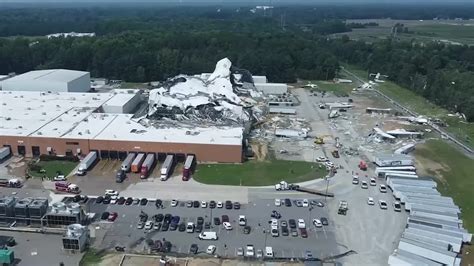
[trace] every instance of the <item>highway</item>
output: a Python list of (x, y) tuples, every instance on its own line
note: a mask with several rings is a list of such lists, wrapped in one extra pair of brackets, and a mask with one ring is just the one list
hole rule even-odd
[[(474, 150), (464, 144), (449, 133), (430, 121), (427, 123), (431, 128), (447, 138), (449, 140), (458, 145), (471, 159), (474, 155)], [(411, 115), (416, 117), (421, 115), (411, 110), (404, 106), (400, 103), (391, 98), (379, 90), (374, 86), (374, 91), (381, 96), (402, 110)], [(357, 80), (362, 83), (368, 83), (362, 79), (355, 74), (341, 67), (341, 70), (347, 74), (353, 77)]]

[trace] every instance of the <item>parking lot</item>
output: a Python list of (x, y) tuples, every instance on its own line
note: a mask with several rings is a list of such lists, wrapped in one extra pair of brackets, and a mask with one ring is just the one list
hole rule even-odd
[[(334, 234), (334, 225), (330, 219), (328, 225), (317, 229), (311, 222), (313, 218), (328, 217), (325, 207), (297, 207), (293, 203), (292, 207), (275, 206), (274, 200), (259, 200), (246, 204), (242, 204), (240, 210), (220, 208), (187, 208), (182, 201), (177, 207), (170, 207), (168, 200), (163, 202), (164, 207), (159, 209), (155, 206), (155, 202), (151, 201), (145, 206), (137, 205), (98, 204), (90, 199), (87, 209), (100, 215), (104, 211), (118, 213), (118, 218), (113, 222), (103, 221), (99, 222), (106, 231), (100, 247), (124, 246), (130, 251), (147, 252), (147, 246), (144, 240), (148, 238), (155, 240), (165, 239), (173, 244), (171, 252), (188, 253), (191, 244), (198, 244), (199, 253), (205, 252), (208, 245), (216, 245), (216, 255), (227, 257), (237, 256), (237, 248), (245, 249), (245, 245), (254, 245), (255, 249), (264, 250), (266, 245), (272, 247), (276, 257), (293, 258), (305, 257), (305, 253), (308, 249), (314, 257), (323, 258), (338, 254)], [(155, 214), (170, 214), (174, 216), (180, 216), (180, 222), (191, 222), (196, 223), (197, 217), (203, 217), (205, 222), (211, 222), (211, 228), (202, 230), (217, 232), (218, 240), (214, 241), (199, 240), (197, 232), (189, 233), (177, 231), (162, 231), (137, 229), (140, 211), (147, 213), (150, 221)], [(276, 210), (283, 216), (278, 220), (304, 219), (308, 234), (308, 238), (302, 238), (299, 231), (297, 236), (281, 236), (281, 227), (279, 227), (279, 237), (271, 237), (269, 223), (272, 210)], [(221, 225), (215, 225), (213, 221), (215, 217), (220, 217), (227, 214), (233, 229), (228, 231)], [(251, 230), (249, 234), (243, 234), (243, 226), (238, 225), (238, 215), (245, 215)]]

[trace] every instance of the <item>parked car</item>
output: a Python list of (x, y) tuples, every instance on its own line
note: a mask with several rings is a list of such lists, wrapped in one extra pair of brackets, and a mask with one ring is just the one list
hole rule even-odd
[(279, 211), (273, 210), (271, 214), (271, 217), (276, 219), (280, 219), (281, 218), (281, 214), (278, 212)]
[(113, 212), (111, 213), (110, 213), (107, 219), (107, 220), (112, 222), (115, 221), (118, 216), (118, 213), (117, 212)]
[(207, 202), (205, 201), (201, 201), (201, 208), (207, 208)]
[(307, 238), (308, 237), (307, 230), (304, 228), (300, 228), (300, 234), (302, 238)]
[(297, 232), (296, 228), (291, 228), (291, 231), (290, 229), (292, 237), (297, 237), (298, 235), (298, 230)]
[(239, 208), (240, 210), (240, 203), (238, 202), (234, 202), (233, 207), (233, 208), (238, 210)]
[(184, 232), (186, 229), (186, 224), (183, 222), (182, 221), (179, 225), (178, 229), (180, 232)]
[(284, 236), (288, 236), (289, 234), (289, 232), (288, 227), (281, 227), (282, 235)]
[(220, 221), (219, 217), (214, 217), (214, 225), (220, 225), (221, 222)]
[(246, 255), (247, 257), (251, 257), (255, 256), (255, 250), (253, 245), (247, 245), (246, 250)]
[(186, 203), (186, 207), (190, 208), (193, 207), (193, 201), (187, 201)]
[(197, 224), (195, 228), (195, 232), (197, 233), (201, 233), (203, 229), (203, 225), (201, 224)]
[(281, 200), (279, 199), (275, 199), (275, 206), (279, 206), (277, 207), (281, 206)]
[(302, 202), (302, 206), (304, 207), (308, 207), (309, 206), (309, 202), (308, 199), (303, 199)]
[(196, 244), (191, 244), (190, 248), (189, 253), (193, 254), (197, 254), (198, 250), (198, 245)]
[(101, 216), (101, 220), (107, 220), (109, 216), (109, 212), (103, 212)]
[(172, 207), (176, 207), (178, 205), (178, 201), (173, 199), (170, 203), (171, 208)]
[(211, 209), (216, 208), (216, 202), (212, 200), (209, 202), (209, 208), (213, 208)]
[(379, 205), (381, 209), (387, 209), (388, 207), (388, 205), (386, 201), (384, 200), (379, 200)]
[(145, 230), (151, 230), (153, 227), (153, 221), (147, 221), (145, 224)]
[(227, 230), (232, 230), (233, 229), (231, 224), (228, 222), (223, 222), (223, 227)]
[(157, 222), (155, 223), (154, 224), (153, 228), (155, 231), (159, 231), (161, 228), (162, 224)]
[(180, 221), (180, 216), (173, 216), (170, 221), (172, 223), (176, 223), (177, 225)]
[(140, 199), (136, 198), (134, 198), (133, 201), (133, 205), (138, 205), (140, 203)]
[(125, 205), (131, 205), (133, 202), (133, 198), (129, 197), (128, 197), (125, 202)]
[(289, 227), (292, 228), (296, 228), (296, 221), (293, 219), (289, 219), (288, 223), (289, 221)]
[(206, 253), (210, 255), (214, 254), (215, 250), (216, 250), (216, 246), (214, 245), (209, 245), (206, 251)]
[(172, 231), (176, 231), (178, 227), (178, 224), (176, 223), (171, 223), (169, 227), (169, 230)]
[(108, 189), (106, 190), (105, 191), (105, 196), (118, 196), (119, 194), (117, 191)]
[(158, 222), (162, 222), (164, 219), (164, 215), (162, 214), (159, 214), (155, 215), (155, 221)]
[(362, 181), (361, 184), (361, 188), (364, 189), (368, 189), (368, 183), (366, 181)]
[(232, 209), (233, 206), (231, 201), (226, 201), (225, 204), (225, 208), (228, 209)]
[(140, 205), (144, 206), (147, 205), (148, 201), (146, 198), (142, 198), (140, 201)]
[(396, 201), (393, 203), (394, 211), (399, 212), (401, 212), (401, 203), (398, 201)]
[(238, 247), (240, 248), (237, 248), (237, 256), (244, 256), (244, 252), (242, 247)]
[(168, 231), (169, 227), (169, 223), (165, 222), (164, 222), (161, 227), (161, 231)]
[(323, 224), (322, 224), (321, 220), (317, 219), (313, 219), (313, 224), (316, 225), (314, 226), (319, 228), (322, 227)]
[(143, 229), (145, 225), (145, 222), (141, 221), (139, 221), (137, 225), (137, 229)]
[(324, 217), (321, 217), (320, 220), (322, 224), (322, 225), (326, 226), (329, 225), (328, 219)]
[(120, 197), (117, 201), (118, 206), (119, 205), (123, 205), (125, 203), (126, 199), (124, 197)]
[(197, 222), (198, 226), (200, 223), (202, 225), (204, 222), (204, 218), (202, 217), (197, 217)]
[(356, 185), (359, 184), (359, 178), (355, 176), (354, 176), (352, 180), (352, 184)]
[(370, 178), (370, 186), (376, 186), (376, 179), (374, 178)]
[(170, 223), (171, 221), (172, 215), (170, 214), (165, 214), (164, 217), (164, 222)]
[(221, 217), (222, 223), (227, 222), (229, 222), (229, 217), (226, 215), (222, 215)]
[(217, 208), (223, 208), (223, 203), (220, 201), (218, 201), (217, 204)]
[(246, 234), (250, 234), (251, 230), (251, 227), (249, 226), (245, 226), (243, 229), (243, 233)]
[(103, 202), (104, 198), (105, 197), (100, 196), (96, 198), (95, 203), (99, 204)]
[(304, 219), (298, 219), (298, 228), (306, 228), (305, 222)]
[(193, 201), (193, 207), (195, 208), (199, 208), (200, 206), (200, 202), (198, 201)]
[(379, 189), (381, 193), (386, 193), (387, 192), (387, 188), (386, 185), (380, 184), (380, 185)]
[(284, 200), (286, 208), (287, 207), (291, 207), (292, 205), (291, 200), (287, 198), (287, 199)]
[(155, 205), (157, 208), (161, 208), (162, 206), (162, 200), (161, 199), (157, 199), (155, 202)]
[(370, 205), (374, 205), (375, 203), (374, 204), (374, 199), (372, 197), (368, 197), (367, 204)]

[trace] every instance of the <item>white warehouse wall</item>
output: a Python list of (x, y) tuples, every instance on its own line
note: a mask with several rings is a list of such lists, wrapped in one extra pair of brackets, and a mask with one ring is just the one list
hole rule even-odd
[(36, 80), (37, 81), (29, 80), (16, 81), (4, 80), (2, 86), (2, 90), (7, 91), (40, 91), (63, 92), (67, 92), (67, 82), (44, 81), (40, 81)]
[(75, 79), (68, 82), (67, 87), (67, 91), (70, 92), (88, 92), (90, 89), (91, 84), (90, 83), (90, 73), (87, 73), (80, 77)]
[(264, 93), (265, 94), (273, 94), (280, 95), (288, 92), (288, 88), (287, 84), (279, 83), (254, 83), (256, 89)]

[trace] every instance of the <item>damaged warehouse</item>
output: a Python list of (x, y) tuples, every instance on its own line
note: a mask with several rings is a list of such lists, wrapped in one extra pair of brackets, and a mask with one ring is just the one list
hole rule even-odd
[[(234, 67), (229, 59), (225, 58), (217, 63), (213, 73), (193, 76), (179, 75), (164, 82), (160, 88), (150, 90), (148, 95), (137, 90), (120, 91), (114, 90), (103, 93), (31, 92), (2, 92), (1, 104), (6, 107), (0, 118), (4, 121), (0, 129), (0, 139), (2, 146), (8, 146), (13, 154), (30, 157), (42, 154), (83, 156), (91, 151), (99, 151), (100, 157), (111, 158), (122, 157), (130, 152), (142, 152), (172, 154), (194, 154), (199, 161), (216, 162), (242, 162), (245, 139), (249, 135), (252, 125), (262, 120), (266, 109), (265, 96), (254, 87), (252, 75), (248, 71)], [(20, 97), (30, 103), (28, 107), (14, 106), (10, 104)], [(147, 109), (135, 114), (129, 112), (145, 102)], [(114, 105), (113, 112), (109, 112), (110, 104)]]

